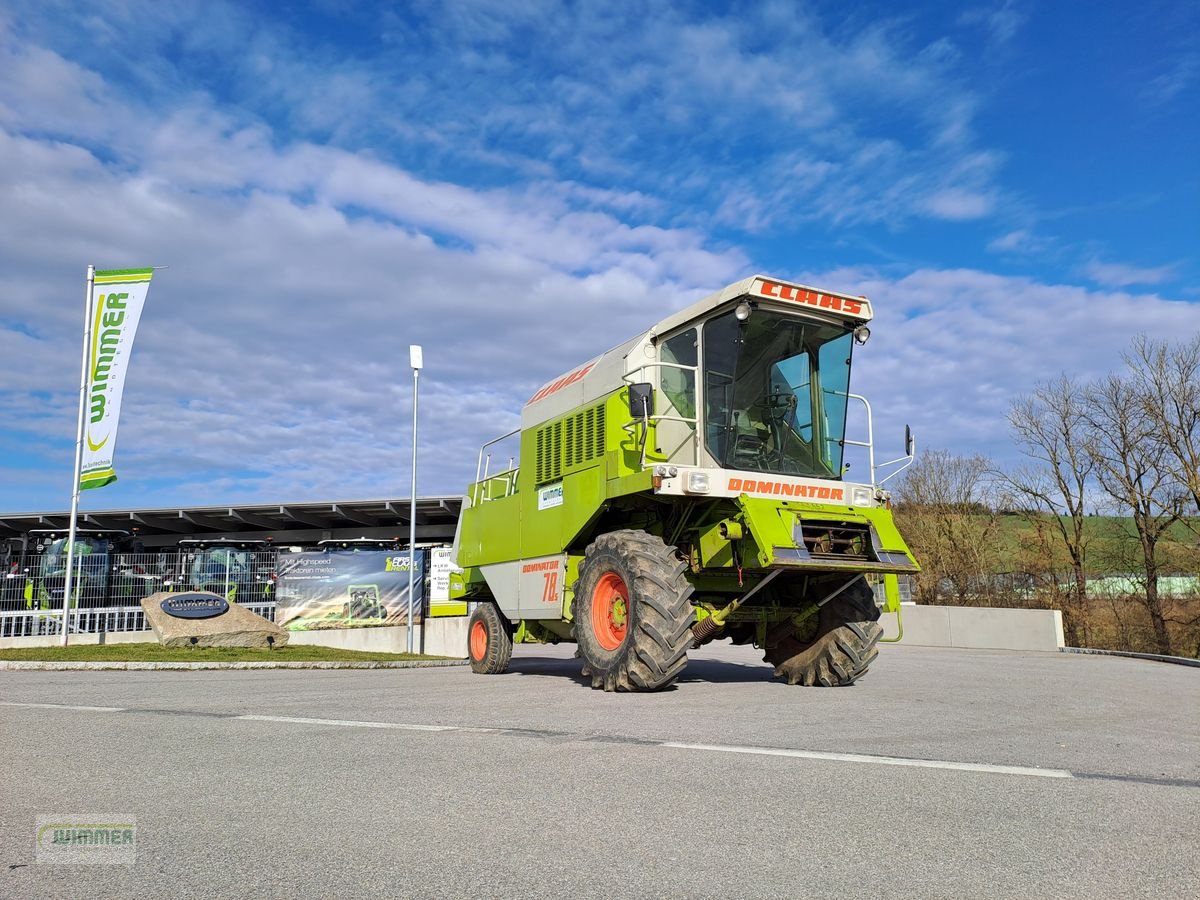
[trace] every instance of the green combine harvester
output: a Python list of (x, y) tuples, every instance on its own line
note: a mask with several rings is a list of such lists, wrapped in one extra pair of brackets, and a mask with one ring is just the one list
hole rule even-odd
[[(515, 642), (576, 641), (586, 677), (603, 690), (650, 691), (666, 687), (682, 674), (689, 651), (720, 637), (759, 648), (778, 676), (795, 685), (849, 685), (861, 677), (878, 654), (880, 611), (900, 609), (897, 576), (919, 568), (893, 522), (888, 495), (876, 481), (869, 404), (849, 390), (852, 349), (868, 339), (869, 300), (756, 275), (727, 287), (542, 387), (524, 406), (520, 429), (485, 445), (459, 521), (450, 596), (475, 603), (467, 634), (472, 669), (490, 675), (507, 669)], [(870, 483), (847, 482), (843, 451), (849, 443), (867, 449)], [(867, 408), (867, 441), (846, 440), (846, 420), (851, 398)], [(519, 440), (519, 463), (490, 474), (493, 450)], [(906, 455), (881, 466), (911, 462), (912, 440), (906, 429)]]

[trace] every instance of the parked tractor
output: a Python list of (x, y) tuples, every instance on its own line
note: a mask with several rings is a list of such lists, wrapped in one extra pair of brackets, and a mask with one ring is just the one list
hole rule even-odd
[[(98, 608), (131, 604), (161, 589), (161, 576), (147, 569), (139, 540), (125, 531), (77, 529), (73, 559), (71, 608)], [(68, 551), (68, 532), (53, 530), (37, 530), (29, 533), (35, 549), (32, 559), (26, 559), (26, 570), (20, 573), (24, 581), (24, 596), (27, 608), (62, 609)]]
[(168, 576), (165, 589), (171, 591), (207, 591), (219, 594), (229, 600), (243, 603), (268, 601), (274, 598), (275, 566), (275, 553), (270, 543), (262, 540), (184, 539), (178, 543), (178, 562), (173, 572)]
[[(757, 275), (726, 287), (541, 387), (522, 409), (521, 428), (482, 447), (475, 481), (468, 487), (455, 540), (456, 571), (451, 577), (451, 597), (475, 603), (468, 627), (469, 658), (475, 673), (496, 674), (508, 668), (514, 642), (574, 641), (592, 686), (609, 691), (653, 691), (672, 685), (687, 665), (688, 652), (718, 638), (759, 647), (779, 678), (799, 685), (849, 685), (863, 676), (878, 654), (881, 609), (899, 609), (898, 576), (919, 568), (894, 524), (888, 495), (876, 478), (868, 404), (849, 390), (852, 350), (868, 340), (872, 306), (868, 299)], [(867, 409), (868, 441), (847, 440), (848, 403), (853, 398)], [(846, 445), (867, 450), (869, 481), (846, 480)], [(519, 441), (519, 463), (490, 473), (492, 452), (505, 441)], [(911, 462), (913, 441), (906, 431), (906, 455), (881, 466)]]

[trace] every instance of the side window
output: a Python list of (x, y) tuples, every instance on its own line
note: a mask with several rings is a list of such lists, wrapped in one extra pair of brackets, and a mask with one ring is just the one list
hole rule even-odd
[(732, 312), (708, 320), (703, 326), (705, 345), (705, 432), (707, 449), (717, 460), (727, 460), (731, 433), (736, 421), (734, 410), (734, 374), (742, 341), (741, 329)]
[(804, 352), (777, 362), (771, 367), (770, 384), (770, 403), (772, 418), (791, 427), (799, 437), (810, 444), (812, 440), (812, 411), (810, 399), (811, 370), (809, 353)]
[(818, 355), (819, 374), (818, 379), (821, 386), (822, 411), (824, 416), (823, 431), (824, 435), (823, 462), (831, 472), (840, 473), (842, 468), (849, 384), (852, 345), (848, 335), (823, 344)]
[(696, 381), (695, 371), (682, 369), (674, 366), (696, 367), (698, 361), (697, 350), (697, 333), (695, 329), (690, 329), (663, 342), (659, 361), (667, 365), (660, 366), (660, 381), (663, 392), (672, 409), (663, 411), (684, 418), (694, 418), (696, 414)]

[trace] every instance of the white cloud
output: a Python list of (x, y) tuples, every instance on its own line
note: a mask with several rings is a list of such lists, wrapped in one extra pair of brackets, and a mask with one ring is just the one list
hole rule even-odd
[[(180, 11), (134, 3), (102, 24), (145, 49), (140, 67), (106, 78), (29, 40), (0, 47), (0, 198), (9, 227), (0, 235), (0, 386), (9, 420), (1, 433), (0, 496), (4, 506), (57, 507), (63, 492), (34, 456), (62, 470), (70, 465), (83, 265), (170, 264), (155, 280), (129, 378), (118, 465), (126, 478), (88, 504), (170, 504), (407, 493), (409, 342), (426, 346), (421, 491), (459, 492), (472, 472), (479, 443), (508, 429), (535, 387), (705, 293), (749, 273), (744, 251), (711, 238), (714, 217), (750, 229), (801, 219), (840, 226), (926, 217), (958, 221), (987, 217), (1001, 203), (998, 156), (973, 146), (974, 97), (948, 74), (953, 48), (914, 49), (886, 25), (835, 39), (789, 4), (775, 4), (744, 22), (723, 18), (684, 28), (666, 7), (643, 33), (625, 36), (610, 17), (544, 17), (536, 3), (481, 3), (456, 8), (451, 23), (470, 44), (451, 67), (422, 67), (446, 48), (447, 35), (414, 36), (396, 19), (383, 23), (408, 75), (389, 57), (333, 64), (286, 32), (262, 35), (240, 14), (194, 24), (177, 52), (203, 55), (222, 45), (249, 48), (225, 100), (187, 80), (154, 48), (179, 26)], [(873, 340), (859, 356), (861, 385), (875, 400), (883, 439), (911, 420), (929, 446), (1000, 448), (1005, 397), (1060, 369), (1092, 371), (1108, 365), (1135, 330), (1181, 334), (1193, 309), (1163, 300), (962, 271), (916, 270), (799, 273), (803, 280), (873, 296), (880, 314)], [(527, 22), (545, 22), (538, 50), (554, 50), (561, 75), (536, 87), (511, 75), (517, 61), (496, 50), (495, 33), (518, 34)], [(638, 135), (653, 125), (667, 137), (651, 148)], [(1013, 231), (1000, 249), (1013, 249), (1029, 239)]]
[[(269, 28), (240, 7), (217, 2), (202, 15), (166, 5), (132, 0), (106, 11), (96, 42), (103, 48), (113, 28), (142, 50), (127, 74), (144, 92), (146, 106), (181, 108), (173, 141), (180, 163), (216, 179), (234, 162), (187, 150), (188, 116), (210, 108), (212, 99), (181, 80), (181, 71), (241, 47), (220, 79), (202, 78), (204, 90), (229, 95), (221, 110), (234, 116), (223, 128), (254, 140), (259, 117), (314, 143), (332, 143), (350, 152), (399, 140), (432, 171), (460, 172), (463, 166), (482, 166), (490, 175), (530, 177), (561, 183), (620, 176), (627, 193), (655, 198), (640, 214), (664, 202), (708, 212), (730, 195), (766, 196), (749, 225), (766, 228), (797, 207), (834, 224), (964, 216), (964, 209), (988, 210), (996, 194), (995, 171), (963, 172), (963, 164), (979, 153), (972, 130), (978, 99), (955, 75), (961, 56), (945, 36), (918, 44), (901, 21), (879, 21), (858, 30), (835, 31), (802, 4), (773, 3), (691, 19), (673, 3), (650, 2), (634, 23), (625, 7), (567, 6), (537, 2), (416, 5), (405, 16), (368, 6), (328, 9), (344, 26), (383, 31), (381, 44), (364, 43), (357, 58), (275, 23)], [(889, 146), (886, 166), (841, 164), (861, 147)], [(68, 46), (78, 38), (58, 24), (41, 29)], [(799, 160), (811, 164), (797, 180), (781, 177)], [(185, 34), (169, 57), (155, 51)], [(234, 111), (253, 110), (250, 121)]]
[[(72, 423), (83, 261), (108, 265), (170, 264), (155, 280), (130, 373), (118, 466), (128, 476), (99, 500), (107, 506), (136, 495), (141, 503), (232, 502), (238, 499), (404, 494), (408, 435), (407, 343), (424, 343), (427, 353), (423, 490), (457, 492), (465, 486), (480, 442), (511, 427), (520, 405), (543, 381), (636, 332), (710, 285), (739, 277), (746, 263), (739, 251), (710, 247), (696, 231), (628, 223), (589, 204), (630, 208), (645, 205), (635, 193), (595, 195), (571, 183), (547, 184), (545, 190), (477, 190), (423, 179), (374, 158), (302, 142), (276, 147), (275, 135), (261, 125), (247, 128), (197, 103), (126, 143), (113, 139), (108, 162), (79, 146), (0, 131), (0, 202), (19, 227), (0, 239), (0, 323), (16, 319), (22, 328), (0, 327), (0, 381), (19, 445), (67, 468)], [(37, 498), (20, 506), (57, 506), (14, 454), (0, 474), (7, 506), (23, 495)]]
[(1157, 106), (1165, 106), (1174, 101), (1176, 97), (1193, 88), (1200, 76), (1200, 53), (1188, 52), (1166, 61), (1166, 69), (1146, 84), (1142, 92), (1143, 97), (1149, 102)]
[(1042, 242), (1027, 229), (1016, 229), (999, 236), (988, 243), (986, 249), (991, 252), (1002, 253), (1022, 253), (1034, 251), (1040, 247)]
[(994, 206), (994, 199), (987, 195), (959, 188), (949, 188), (935, 192), (926, 199), (926, 208), (936, 217), (952, 221), (964, 221), (981, 218), (989, 214)]
[(986, 29), (991, 40), (997, 44), (1005, 44), (1013, 39), (1027, 20), (1027, 15), (1019, 9), (1019, 5), (1013, 0), (1007, 0), (999, 5), (972, 7), (961, 13), (958, 20), (962, 25), (981, 25)]
[(1127, 287), (1133, 285), (1149, 285), (1160, 284), (1171, 278), (1177, 268), (1174, 264), (1156, 267), (1140, 267), (1126, 264), (1106, 262), (1095, 259), (1083, 265), (1083, 272), (1090, 280), (1108, 287)]
[(877, 272), (847, 269), (821, 273), (805, 273), (802, 277), (872, 298), (876, 312), (870, 344), (855, 353), (857, 390), (869, 396), (876, 412), (879, 440), (897, 449), (905, 422), (913, 425), (924, 447), (945, 447), (961, 453), (983, 452), (1007, 463), (1016, 459), (1004, 418), (1013, 397), (1062, 372), (1090, 380), (1121, 368), (1121, 355), (1134, 335), (1142, 331), (1156, 338), (1174, 340), (1200, 332), (1195, 304), (1173, 301), (1156, 295), (1092, 290), (970, 270), (922, 269), (897, 277)]

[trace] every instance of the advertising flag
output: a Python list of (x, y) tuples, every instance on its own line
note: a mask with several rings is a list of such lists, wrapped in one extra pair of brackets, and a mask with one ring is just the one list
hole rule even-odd
[(153, 272), (149, 269), (96, 270), (92, 301), (91, 340), (89, 350), (86, 395), (86, 418), (79, 488), (83, 489), (100, 488), (117, 480), (113, 464), (123, 389), (132, 346)]

